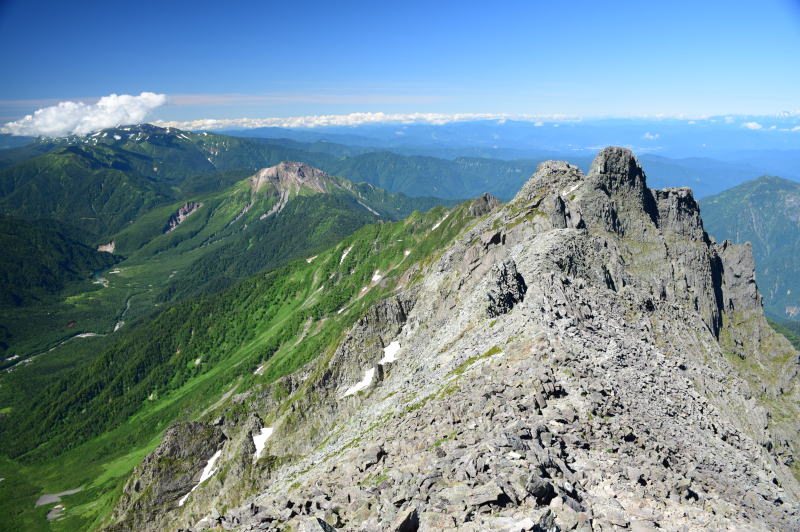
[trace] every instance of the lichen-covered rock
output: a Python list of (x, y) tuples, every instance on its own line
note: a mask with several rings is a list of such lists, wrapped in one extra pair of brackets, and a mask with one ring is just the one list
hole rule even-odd
[(471, 202), (469, 209), (469, 214), (474, 217), (481, 217), (491, 212), (502, 204), (500, 200), (489, 194), (485, 193)]
[(116, 506), (113, 516), (115, 524), (107, 530), (120, 531), (135, 531), (147, 529), (154, 525), (153, 517), (178, 507), (179, 500), (194, 487), (200, 479), (201, 472), (213, 455), (219, 450), (226, 438), (220, 427), (205, 423), (193, 422), (174, 425), (166, 431), (162, 443), (137, 466), (123, 489), (122, 495)]

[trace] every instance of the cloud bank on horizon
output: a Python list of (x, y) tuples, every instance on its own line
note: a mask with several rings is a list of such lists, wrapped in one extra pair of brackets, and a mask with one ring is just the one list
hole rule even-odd
[(143, 92), (137, 96), (124, 94), (113, 94), (100, 98), (94, 105), (81, 102), (65, 101), (52, 106), (42, 108), (16, 121), (6, 123), (0, 131), (20, 136), (40, 136), (55, 137), (73, 134), (78, 135), (85, 135), (94, 131), (124, 124), (141, 123), (152, 110), (166, 103), (167, 99), (166, 95), (149, 92)]
[(203, 119), (184, 121), (156, 121), (155, 125), (191, 130), (248, 129), (266, 127), (295, 128), (309, 128), (343, 126), (356, 126), (374, 124), (387, 124), (391, 123), (408, 125), (413, 124), (441, 125), (454, 122), (489, 120), (521, 120), (533, 122), (536, 127), (543, 125), (543, 120), (552, 121), (558, 120), (562, 121), (579, 120), (578, 116), (562, 115), (516, 115), (504, 113), (395, 113), (373, 112), (356, 112), (347, 114), (312, 115), (289, 117), (210, 119)]
[[(154, 125), (194, 131), (209, 130), (243, 130), (266, 127), (307, 129), (342, 126), (358, 126), (374, 124), (387, 124), (410, 125), (416, 124), (441, 125), (457, 122), (482, 121), (495, 120), (501, 123), (510, 120), (528, 122), (535, 127), (543, 127), (546, 123), (587, 122), (604, 118), (608, 119), (633, 120), (641, 119), (655, 121), (667, 119), (686, 120), (689, 125), (694, 124), (699, 121), (723, 122), (734, 126), (747, 115), (716, 117), (710, 115), (696, 116), (677, 115), (673, 116), (661, 115), (617, 117), (583, 117), (575, 115), (552, 114), (466, 113), (447, 114), (443, 113), (404, 113), (357, 112), (346, 114), (313, 115), (289, 117), (202, 119), (182, 121), (155, 120)], [(741, 127), (752, 130), (757, 130), (763, 128), (758, 122), (744, 122)], [(775, 117), (800, 117), (800, 111), (776, 113)], [(646, 132), (642, 137), (647, 140), (657, 140), (661, 136), (657, 133)], [(780, 131), (799, 131), (800, 125), (793, 128), (781, 128)], [(778, 129), (775, 125), (770, 129)]]
[[(211, 130), (242, 130), (273, 127), (277, 128), (300, 129), (387, 124), (410, 125), (442, 125), (455, 122), (492, 121), (503, 123), (510, 120), (528, 122), (534, 127), (541, 127), (548, 123), (558, 128), (558, 123), (591, 121), (598, 119), (643, 119), (653, 121), (668, 119), (687, 120), (690, 125), (703, 120), (719, 122), (754, 131), (765, 130), (800, 131), (797, 121), (800, 116), (800, 111), (785, 111), (774, 116), (783, 119), (789, 118), (793, 123), (767, 127), (758, 122), (750, 121), (753, 117), (746, 115), (710, 116), (661, 115), (616, 117), (583, 117), (575, 115), (555, 114), (467, 113), (407, 113), (355, 112), (347, 114), (332, 114), (285, 117), (196, 119), (192, 120), (152, 120), (153, 125), (194, 131)], [(126, 124), (142, 123), (153, 110), (167, 103), (167, 95), (143, 91), (140, 95), (114, 94), (102, 97), (95, 103), (64, 101), (52, 106), (44, 107), (18, 120), (6, 123), (0, 128), (0, 132), (20, 136), (34, 136), (55, 137), (69, 135), (85, 135), (103, 129)], [(651, 141), (659, 139), (661, 134), (648, 131), (641, 138)], [(171, 103), (181, 106), (177, 100)]]

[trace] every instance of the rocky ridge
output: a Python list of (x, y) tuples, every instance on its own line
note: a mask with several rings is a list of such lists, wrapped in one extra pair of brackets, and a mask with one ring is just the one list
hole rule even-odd
[[(115, 530), (298, 530), (731, 530), (787, 530), (800, 528), (800, 486), (792, 471), (798, 449), (798, 353), (770, 329), (763, 316), (749, 247), (713, 242), (704, 231), (698, 207), (688, 189), (651, 190), (632, 152), (617, 147), (601, 151), (587, 175), (568, 163), (544, 162), (511, 202), (503, 207), (481, 198), (472, 205), (480, 219), (432, 262), (408, 274), (395, 296), (377, 304), (353, 326), (335, 352), (270, 386), (233, 399), (213, 421), (181, 426), (187, 441), (208, 440), (202, 452), (188, 452), (171, 436), (133, 472), (115, 512)], [(217, 450), (219, 472), (200, 484), (182, 507), (177, 505)], [(254, 439), (267, 425), (272, 430), (257, 460)], [(181, 463), (179, 479), (160, 466), (164, 456)], [(374, 370), (361, 392), (343, 393)], [(279, 400), (278, 386), (289, 396)]]
[(183, 205), (169, 218), (165, 227), (162, 233), (168, 233), (174, 230), (192, 214), (204, 205), (202, 202), (198, 202), (190, 201)]

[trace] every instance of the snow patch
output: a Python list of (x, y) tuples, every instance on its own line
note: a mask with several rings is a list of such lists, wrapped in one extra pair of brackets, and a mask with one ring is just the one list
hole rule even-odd
[(581, 183), (577, 183), (568, 190), (561, 195), (566, 196), (572, 193), (578, 188), (580, 187)]
[(353, 395), (367, 388), (371, 383), (375, 372), (375, 368), (371, 368), (365, 371), (363, 379), (359, 382), (352, 386), (346, 390), (342, 397), (345, 397)]
[(352, 249), (353, 246), (350, 246), (344, 250), (340, 258), (340, 263), (341, 265), (349, 253)]
[(114, 139), (118, 141), (122, 139), (123, 138), (119, 135), (116, 134), (112, 137), (114, 137)]
[(311, 263), (312, 262), (319, 256), (316, 255), (305, 259), (307, 263)]
[(408, 257), (406, 256), (410, 255), (411, 251), (410, 249), (406, 249), (404, 252), (404, 257)]
[(448, 212), (444, 217), (431, 228), (431, 231), (436, 230), (448, 217), (450, 213)]
[(384, 348), (384, 355), (382, 359), (377, 363), (381, 364), (385, 364), (395, 362), (397, 359), (396, 355), (399, 351), (401, 347), (399, 341), (392, 341), (389, 345)]
[(373, 275), (371, 279), (371, 281), (375, 283), (379, 282), (382, 278), (382, 276), (379, 272), (381, 271), (377, 270), (376, 270)]
[(257, 461), (260, 457), (264, 449), (267, 439), (272, 435), (273, 431), (273, 427), (265, 427), (260, 429), (260, 434), (252, 436), (253, 442), (256, 449), (254, 456), (254, 461)]
[(216, 462), (220, 456), (222, 450), (220, 449), (211, 457), (202, 472), (201, 477), (198, 483), (185, 495), (178, 501), (178, 506), (183, 506), (187, 499), (190, 494), (194, 491), (206, 480), (212, 476), (216, 471), (215, 466)]
[(380, 214), (376, 211), (365, 204), (359, 200), (357, 200), (358, 203), (367, 210), (376, 216), (380, 216)]

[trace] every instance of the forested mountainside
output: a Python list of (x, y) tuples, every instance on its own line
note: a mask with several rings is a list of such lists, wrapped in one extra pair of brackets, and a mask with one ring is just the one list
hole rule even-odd
[[(426, 211), (439, 203), (452, 204), (435, 198), (409, 198), (400, 194), (392, 194), (368, 184), (356, 184), (329, 175), (303, 163), (284, 162), (265, 169), (222, 190), (190, 197), (184, 200), (156, 207), (127, 223), (123, 230), (108, 237), (98, 249), (113, 252), (115, 259), (105, 252), (94, 283), (21, 309), (0, 307), (0, 322), (4, 327), (4, 343), (8, 348), (8, 355), (1, 365), (20, 364), (30, 355), (58, 346), (70, 338), (83, 338), (111, 333), (137, 319), (154, 314), (172, 302), (221, 290), (243, 278), (263, 270), (273, 269), (297, 258), (306, 258), (327, 248), (366, 224), (399, 219), (416, 210)], [(8, 262), (8, 275), (17, 278), (37, 263), (39, 250), (21, 246), (14, 262)], [(48, 285), (48, 277), (29, 281)]]
[(114, 264), (118, 259), (107, 253), (101, 253), (81, 242), (55, 229), (53, 223), (42, 222), (38, 223), (0, 216), (0, 249), (4, 250), (0, 257), (0, 306), (9, 306), (18, 307), (23, 305), (46, 301), (76, 281), (88, 281), (95, 271), (107, 268)]
[(797, 259), (800, 254), (800, 183), (770, 176), (764, 176), (704, 199), (701, 204), (703, 217), (710, 234), (720, 241), (726, 238), (737, 243), (751, 242), (756, 260), (756, 270), (759, 287), (765, 298), (765, 310), (770, 317), (780, 320), (800, 320), (800, 265)]

